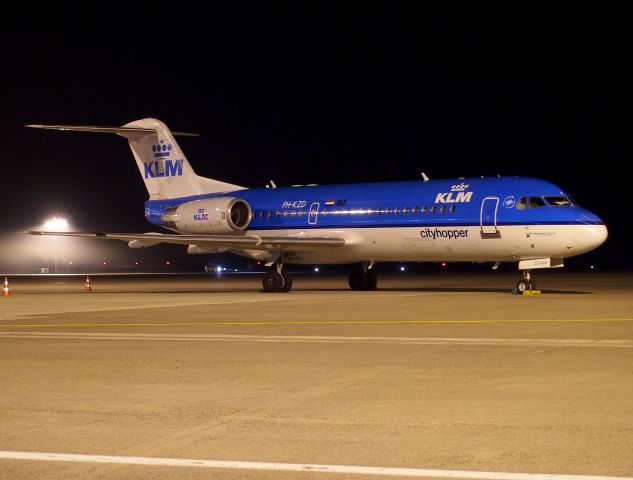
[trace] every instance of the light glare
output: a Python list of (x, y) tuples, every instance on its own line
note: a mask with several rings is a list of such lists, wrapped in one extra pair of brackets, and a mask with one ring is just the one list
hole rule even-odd
[(68, 223), (66, 219), (62, 218), (53, 217), (52, 219), (46, 220), (44, 224), (44, 228), (50, 231), (65, 231), (68, 227)]

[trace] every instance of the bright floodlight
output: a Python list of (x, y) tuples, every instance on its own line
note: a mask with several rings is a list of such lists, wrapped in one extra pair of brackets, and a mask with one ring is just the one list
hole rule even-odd
[(68, 227), (68, 223), (66, 219), (54, 217), (44, 222), (44, 229), (51, 231), (65, 231)]

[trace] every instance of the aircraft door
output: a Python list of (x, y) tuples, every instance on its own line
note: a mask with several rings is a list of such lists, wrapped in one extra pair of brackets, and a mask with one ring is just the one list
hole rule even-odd
[(480, 217), (481, 233), (483, 237), (499, 237), (499, 232), (497, 228), (497, 214), (499, 201), (499, 197), (487, 197), (483, 199), (481, 206)]
[(316, 225), (317, 223), (319, 208), (320, 205), (319, 202), (313, 202), (310, 207), (309, 213), (308, 216), (308, 223), (311, 225)]

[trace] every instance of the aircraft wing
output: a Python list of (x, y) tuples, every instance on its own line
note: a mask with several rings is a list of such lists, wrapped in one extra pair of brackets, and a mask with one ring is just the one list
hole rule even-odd
[(225, 247), (229, 249), (246, 249), (272, 251), (307, 251), (322, 248), (338, 247), (345, 244), (345, 239), (333, 237), (287, 237), (282, 236), (272, 237), (249, 235), (236, 236), (232, 235), (192, 235), (149, 233), (113, 233), (91, 232), (62, 232), (40, 231), (27, 231), (31, 235), (58, 236), (92, 238), (111, 240), (117, 240), (129, 242), (129, 246), (135, 248), (149, 247), (162, 243), (193, 245), (204, 247)]

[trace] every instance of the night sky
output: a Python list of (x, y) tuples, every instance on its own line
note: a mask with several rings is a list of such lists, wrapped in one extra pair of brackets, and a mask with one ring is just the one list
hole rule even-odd
[[(38, 11), (39, 20), (24, 12), (8, 12), (3, 21), (0, 96), (2, 143), (2, 233), (34, 228), (53, 213), (68, 215), (75, 229), (140, 232), (154, 229), (142, 216), (146, 192), (126, 141), (110, 135), (51, 132), (24, 129), (26, 123), (118, 125), (149, 116), (163, 120), (171, 129), (199, 133), (201, 137), (178, 139), (197, 174), (250, 187), (263, 186), (272, 178), (277, 185), (419, 179), (422, 170), (432, 178), (509, 175), (534, 176), (554, 182), (606, 221), (611, 236), (605, 245), (582, 259), (609, 268), (633, 268), (629, 167), (632, 157), (632, 81), (629, 71), (631, 18), (620, 12), (603, 13), (573, 2), (537, 7), (523, 3), (489, 6), (422, 7), (413, 3), (298, 3), (214, 5), (210, 16), (193, 8), (137, 10), (112, 6), (96, 15), (83, 12)], [(166, 247), (178, 259), (184, 249)], [(3, 247), (2, 258), (14, 255)]]

